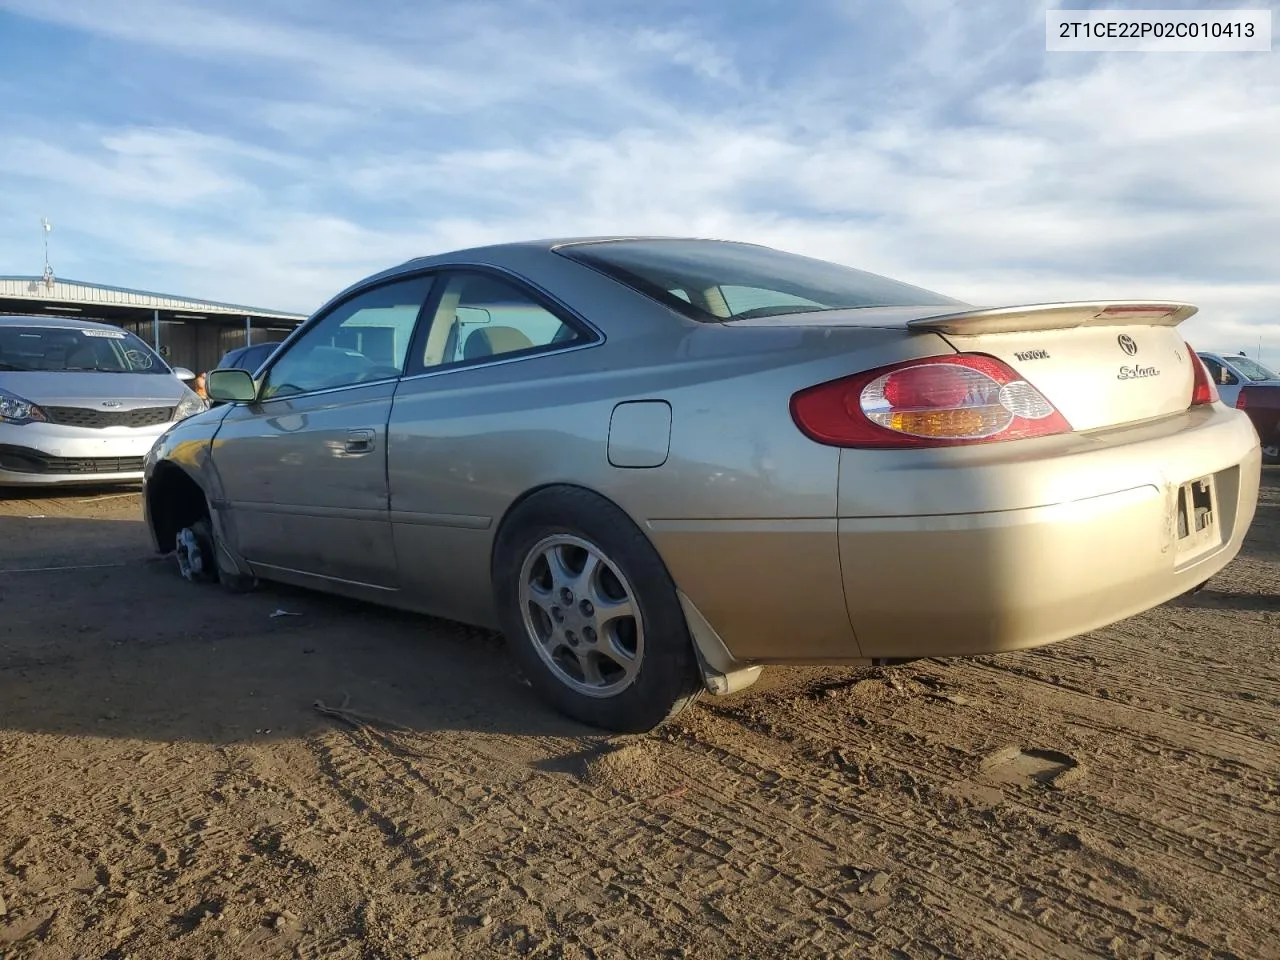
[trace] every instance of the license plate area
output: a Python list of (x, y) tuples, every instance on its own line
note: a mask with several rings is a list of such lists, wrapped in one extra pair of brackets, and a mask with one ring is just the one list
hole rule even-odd
[(1181, 563), (1199, 556), (1221, 545), (1221, 529), (1218, 519), (1217, 493), (1213, 475), (1182, 484), (1177, 492), (1175, 539), (1176, 562)]

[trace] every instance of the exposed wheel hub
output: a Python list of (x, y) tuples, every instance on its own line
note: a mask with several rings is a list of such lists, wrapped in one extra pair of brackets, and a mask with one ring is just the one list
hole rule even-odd
[(199, 534), (191, 528), (187, 527), (178, 532), (174, 549), (180, 574), (189, 581), (197, 581), (207, 576), (207, 555)]

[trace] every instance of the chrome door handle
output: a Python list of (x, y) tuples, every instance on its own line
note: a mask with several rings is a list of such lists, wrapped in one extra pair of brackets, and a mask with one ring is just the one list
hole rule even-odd
[(348, 432), (345, 444), (345, 451), (349, 453), (367, 453), (374, 449), (375, 434), (373, 430), (367, 429), (353, 429)]

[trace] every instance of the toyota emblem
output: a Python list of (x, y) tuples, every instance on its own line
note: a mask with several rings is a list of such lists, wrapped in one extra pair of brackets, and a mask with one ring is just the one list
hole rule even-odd
[(1117, 341), (1124, 353), (1130, 356), (1134, 356), (1138, 349), (1137, 345), (1133, 338), (1126, 334), (1122, 334), (1118, 336)]

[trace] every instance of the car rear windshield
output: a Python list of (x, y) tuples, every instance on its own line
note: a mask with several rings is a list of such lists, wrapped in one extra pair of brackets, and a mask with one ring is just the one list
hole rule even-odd
[(961, 305), (959, 301), (904, 283), (834, 263), (744, 243), (704, 240), (672, 240), (613, 241), (572, 244), (557, 249), (560, 254), (592, 267), (697, 321), (718, 322), (805, 312), (896, 306)]
[(122, 330), (32, 326), (0, 326), (0, 371), (58, 372), (169, 373), (169, 369), (147, 344), (134, 335)]
[(1232, 365), (1251, 381), (1265, 381), (1275, 379), (1280, 379), (1280, 375), (1269, 368), (1254, 360), (1242, 356), (1231, 358)]

